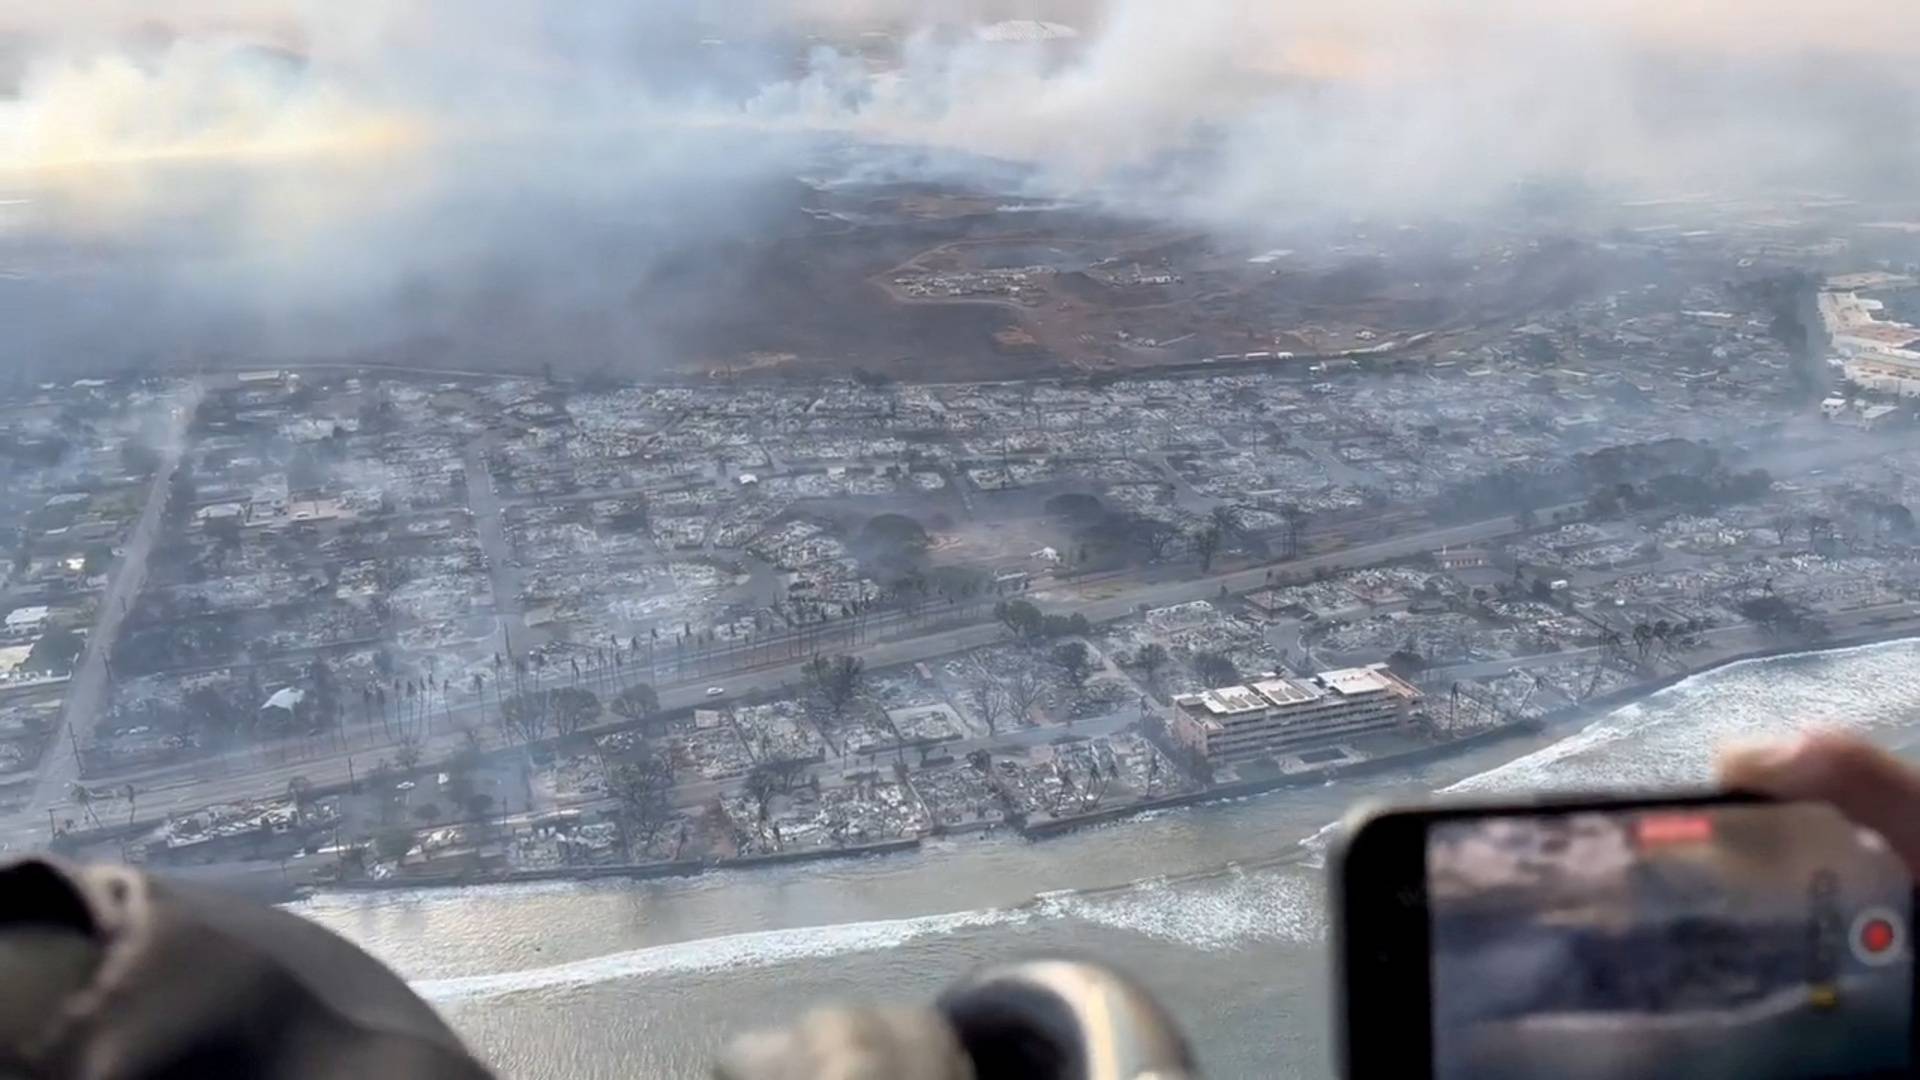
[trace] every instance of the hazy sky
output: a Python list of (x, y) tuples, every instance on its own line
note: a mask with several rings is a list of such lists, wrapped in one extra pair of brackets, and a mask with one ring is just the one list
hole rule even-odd
[[(78, 189), (84, 167), (154, 160), (255, 160), (302, 155), (386, 157), (441, 140), (525, 136), (527, 127), (644, 125), (659, 120), (824, 128), (986, 152), (1059, 169), (1063, 183), (1092, 182), (1207, 137), (1266, 144), (1233, 151), (1311, 163), (1279, 172), (1272, 186), (1367, 172), (1367, 160), (1399, 173), (1421, 161), (1441, 178), (1498, 180), (1503, 173), (1562, 168), (1607, 177), (1662, 179), (1664, 171), (1753, 169), (1743, 156), (1772, 142), (1777, 154), (1832, 123), (1835, 140), (1898, 138), (1868, 116), (1846, 116), (1847, 86), (1891, 78), (1887, 93), (1912, 95), (1905, 46), (1920, 39), (1920, 7), (1905, 0), (1864, 0), (1837, 8), (1787, 0), (1183, 0), (1064, 0), (1054, 3), (909, 4), (898, 0), (747, 0), (535, 5), (498, 0), (370, 2), (187, 0), (156, 9), (134, 0), (94, 0), (0, 15), (0, 87), (11, 81), (12, 100), (0, 96), (0, 170), (69, 173), (60, 183)], [(887, 71), (820, 50), (801, 68), (769, 47), (759, 71), (734, 69), (724, 91), (697, 77), (683, 37), (690, 25), (736, 44), (778, 29), (851, 36), (864, 26), (884, 27), (904, 37), (904, 67)], [(968, 41), (964, 35), (914, 36), (932, 10), (947, 24), (1025, 13), (1066, 21), (1085, 32), (1074, 57)]]
[[(1854, 190), (1909, 186), (1916, 169), (1916, 69), (1904, 47), (1920, 39), (1920, 3), (1860, 0), (1840, 8), (1779, 0), (1078, 0), (920, 5), (888, 0), (578, 0), (557, 6), (493, 0), (182, 0), (160, 8), (133, 0), (85, 0), (0, 13), (0, 241), (32, 235), (31, 255), (0, 254), (42, 278), (79, 252), (117, 252), (144, 317), (190, 324), (205, 306), (247, 324), (236, 343), (267, 335), (302, 343), (320, 327), (361, 340), (458, 325), (476, 295), (545, 293), (565, 308), (616, 306), (658, 255), (716, 232), (763, 229), (761, 187), (796, 171), (820, 134), (990, 156), (1025, 168), (1035, 188), (1242, 232), (1323, 214), (1460, 214), (1500, 204), (1518, 180), (1578, 179), (1602, 189), (1642, 194), (1774, 184)], [(1051, 18), (1081, 29), (1074, 42), (1035, 47), (979, 41), (969, 24), (1012, 15)], [(78, 300), (49, 304), (45, 285), (28, 306), (49, 343), (90, 317)]]

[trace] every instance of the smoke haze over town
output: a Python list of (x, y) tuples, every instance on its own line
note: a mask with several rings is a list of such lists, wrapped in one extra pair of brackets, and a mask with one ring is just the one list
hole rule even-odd
[[(1794, 4), (1511, 3), (1254, 4), (1232, 1), (948, 5), (800, 2), (527, 5), (425, 1), (407, 4), (182, 4), (157, 15), (137, 4), (104, 2), (0, 16), (0, 262), (14, 283), (1, 298), (19, 371), (51, 363), (116, 368), (226, 355), (395, 355), (460, 366), (527, 368), (529, 361), (633, 374), (713, 366), (742, 342), (714, 333), (799, 238), (795, 178), (916, 180), (1050, 200), (1259, 241), (1298, 227), (1363, 218), (1394, 224), (1512, 214), (1523, 197), (1564, 215), (1595, 199), (1794, 189), (1875, 195), (1913, 172), (1916, 75), (1890, 43), (1913, 38), (1920, 15), (1895, 0), (1851, 6), (1845, 19)], [(770, 327), (746, 345), (795, 349)]]
[(1704, 784), (1716, 744), (1820, 722), (1920, 748), (1920, 438), (1920, 5), (1903, 0), (1021, 0), (573, 0), (94, 0), (12, 5), (0, 16), (0, 853), (45, 848), (288, 897), (398, 967), (508, 1077), (704, 1075), (724, 1038), (828, 991), (918, 1001), (975, 962), (1071, 944), (1151, 974), (1221, 1077), (1323, 1074), (1326, 824), (1358, 798)]

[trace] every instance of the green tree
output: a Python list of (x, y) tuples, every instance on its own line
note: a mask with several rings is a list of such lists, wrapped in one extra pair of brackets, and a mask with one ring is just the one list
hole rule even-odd
[(1100, 499), (1093, 495), (1084, 493), (1067, 493), (1050, 497), (1044, 505), (1045, 511), (1052, 516), (1073, 524), (1086, 525), (1098, 522), (1105, 512)]
[(402, 827), (390, 827), (375, 834), (374, 845), (376, 853), (382, 861), (399, 862), (410, 852), (414, 844), (414, 837), (411, 831)]
[(47, 629), (39, 639), (34, 642), (22, 666), (25, 671), (55, 674), (71, 671), (84, 645), (84, 638), (71, 628), (56, 625)]
[(1136, 656), (1136, 662), (1145, 674), (1150, 685), (1157, 685), (1159, 672), (1171, 658), (1164, 646), (1156, 642), (1150, 642), (1140, 648)]
[(1044, 618), (1038, 608), (1028, 601), (1015, 599), (998, 602), (994, 609), (995, 618), (1004, 625), (1015, 636), (1023, 640), (1037, 640), (1041, 635)]
[(635, 720), (644, 719), (659, 710), (658, 694), (650, 684), (638, 683), (620, 691), (613, 699), (611, 705), (612, 711), (622, 717)]
[(548, 692), (540, 689), (510, 695), (499, 703), (499, 719), (503, 732), (526, 745), (544, 737), (549, 717)]
[(410, 736), (401, 739), (395, 753), (396, 761), (400, 770), (404, 773), (411, 773), (420, 763), (422, 756), (422, 749), (418, 740)]
[(1146, 515), (1137, 513), (1118, 516), (1110, 521), (1108, 531), (1142, 553), (1148, 561), (1158, 561), (1166, 557), (1180, 533), (1172, 523)]
[(1427, 669), (1427, 660), (1409, 641), (1406, 645), (1390, 654), (1387, 660), (1388, 665), (1396, 673), (1408, 679)]
[(929, 547), (930, 539), (924, 528), (917, 520), (902, 514), (887, 513), (875, 516), (866, 523), (862, 531), (862, 539), (869, 544), (908, 551), (917, 554)]
[(1070, 684), (1077, 688), (1083, 685), (1090, 671), (1091, 663), (1088, 649), (1083, 643), (1076, 641), (1061, 643), (1053, 649), (1049, 658), (1062, 672)]
[(815, 654), (803, 667), (802, 674), (809, 687), (823, 699), (836, 716), (844, 715), (846, 709), (858, 694), (864, 676), (864, 663), (860, 658), (848, 655), (828, 656)]
[(1083, 636), (1091, 632), (1091, 626), (1084, 614), (1074, 613), (1070, 615), (1049, 614), (1042, 617), (1039, 636), (1043, 640), (1051, 640), (1059, 637), (1077, 635)]
[(103, 545), (96, 545), (88, 548), (85, 554), (82, 573), (89, 578), (106, 574), (111, 567), (113, 558), (111, 549)]
[(592, 691), (576, 687), (561, 687), (550, 692), (549, 708), (556, 733), (562, 737), (571, 737), (601, 715), (601, 705), (597, 696)]
[(906, 569), (919, 563), (930, 545), (930, 537), (917, 520), (900, 514), (889, 513), (876, 516), (868, 521), (855, 542), (878, 566), (895, 570)]
[(1231, 659), (1218, 652), (1203, 651), (1195, 654), (1192, 658), (1192, 666), (1197, 676), (1211, 687), (1219, 687), (1235, 685), (1241, 681), (1240, 673)]

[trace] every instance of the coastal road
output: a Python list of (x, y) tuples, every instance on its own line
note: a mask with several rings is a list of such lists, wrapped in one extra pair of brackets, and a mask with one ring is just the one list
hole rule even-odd
[[(186, 778), (141, 790), (138, 803), (141, 818), (191, 810), (211, 803), (284, 794), (288, 778), (303, 775), (317, 785), (347, 780), (346, 758), (243, 765), (226, 775)], [(1743, 623), (1702, 632), (1703, 646), (1675, 657), (1676, 665), (1699, 670), (1777, 645), (1793, 644)], [(958, 758), (977, 748), (1051, 741), (1064, 735), (1102, 735), (1121, 729), (1136, 718), (1134, 710), (1124, 708), (1109, 716), (1078, 722), (1070, 729), (1060, 724), (1005, 731), (996, 736), (970, 738), (945, 745)], [(1894, 631), (1920, 618), (1920, 603), (1905, 602), (1828, 615), (1825, 620), (1835, 636), (1862, 636), (1883, 625)], [(1597, 649), (1581, 649), (1440, 668), (1446, 676), (1462, 678), (1492, 675), (1544, 664), (1591, 658)], [(736, 780), (691, 782), (678, 788), (675, 801), (693, 806), (738, 785)], [(760, 673), (755, 679), (729, 680), (730, 698), (753, 688), (776, 689), (784, 674), (797, 683), (797, 665)], [(706, 702), (700, 686), (669, 689), (661, 696), (668, 709)], [(32, 843), (45, 837), (44, 821), (35, 833), (30, 819), (14, 819), (0, 837)], [(429, 757), (453, 752), (461, 743), (461, 735), (437, 735), (429, 744)], [(357, 753), (355, 766), (362, 775), (379, 753)], [(971, 638), (982, 628), (968, 628), (940, 636), (948, 640)], [(987, 630), (984, 641), (998, 640), (998, 630)]]
[[(1254, 589), (1264, 584), (1270, 571), (1283, 572), (1289, 579), (1383, 562), (1445, 547), (1476, 543), (1524, 530), (1512, 515), (1427, 530), (1280, 563), (1182, 580), (1135, 584), (1110, 580), (1076, 583), (1025, 595), (1048, 613), (1081, 614), (1095, 624), (1124, 617), (1140, 606), (1157, 607), (1217, 597), (1223, 587), (1230, 593)], [(102, 783), (116, 788), (131, 781), (139, 789), (137, 807), (141, 817), (185, 811), (216, 803), (276, 797), (286, 792), (287, 781), (299, 775), (315, 786), (343, 783), (394, 752), (391, 746), (381, 749), (318, 748), (305, 756), (280, 762), (262, 761), (258, 755), (242, 751), (218, 760), (186, 763), (114, 777)], [(857, 647), (869, 670), (925, 660), (994, 643), (1004, 638), (1005, 630), (993, 621)], [(787, 663), (659, 688), (663, 710), (707, 704), (706, 685), (720, 685), (729, 701), (751, 692), (771, 692), (801, 684), (803, 658)], [(435, 731), (422, 742), (422, 762), (437, 762), (461, 748), (466, 736), (456, 729)], [(0, 827), (0, 840), (45, 840), (45, 821), (17, 818)], [(37, 815), (65, 800), (64, 788), (48, 788), (52, 801), (33, 803)], [(475, 705), (454, 708), (456, 720), (471, 716)], [(470, 474), (469, 488), (485, 480)]]
[(161, 528), (169, 487), (184, 452), (186, 430), (205, 388), (197, 379), (188, 384), (184, 399), (174, 405), (161, 459), (150, 484), (142, 511), (126, 540), (98, 604), (95, 623), (87, 634), (81, 657), (69, 681), (58, 724), (52, 738), (42, 753), (32, 791), (20, 813), (29, 831), (45, 835), (44, 823), (35, 824), (50, 811), (69, 817), (78, 809), (71, 804), (71, 790), (78, 777), (77, 746), (88, 738), (106, 706), (110, 687), (108, 661), (114, 640), (145, 580), (147, 561)]

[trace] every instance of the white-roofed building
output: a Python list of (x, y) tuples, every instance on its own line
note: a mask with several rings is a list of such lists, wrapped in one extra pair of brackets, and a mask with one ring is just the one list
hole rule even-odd
[(45, 627), (49, 618), (49, 608), (45, 605), (31, 605), (14, 608), (6, 616), (4, 622), (4, 633), (7, 638), (20, 638), (36, 635)]
[(1401, 725), (1420, 695), (1418, 690), (1380, 665), (1326, 671), (1309, 679), (1273, 675), (1241, 685), (1176, 696), (1172, 737), (1215, 762), (1244, 761), (1340, 741)]
[(297, 710), (298, 706), (304, 701), (305, 695), (304, 690), (288, 687), (279, 690), (272, 694), (261, 707), (261, 711), (272, 709), (280, 709), (291, 713)]

